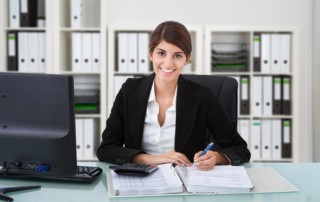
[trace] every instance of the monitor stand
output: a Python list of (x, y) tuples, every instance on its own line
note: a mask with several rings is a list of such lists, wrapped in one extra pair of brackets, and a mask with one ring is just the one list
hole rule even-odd
[(18, 191), (27, 190), (32, 189), (41, 188), (41, 186), (37, 185), (33, 186), (28, 186), (14, 187), (0, 188), (0, 200), (7, 201), (13, 201), (13, 198), (3, 195), (6, 193)]

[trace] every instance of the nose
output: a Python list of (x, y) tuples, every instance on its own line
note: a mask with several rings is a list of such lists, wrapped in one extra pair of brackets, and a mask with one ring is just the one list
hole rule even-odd
[(167, 56), (166, 56), (163, 61), (163, 67), (165, 68), (169, 68), (173, 67), (173, 59), (171, 57)]

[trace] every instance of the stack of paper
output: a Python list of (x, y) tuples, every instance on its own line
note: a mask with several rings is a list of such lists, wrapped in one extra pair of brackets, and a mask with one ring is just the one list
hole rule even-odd
[(247, 71), (248, 69), (248, 65), (247, 63), (248, 59), (248, 55), (246, 45), (245, 43), (212, 43), (211, 58), (212, 71)]

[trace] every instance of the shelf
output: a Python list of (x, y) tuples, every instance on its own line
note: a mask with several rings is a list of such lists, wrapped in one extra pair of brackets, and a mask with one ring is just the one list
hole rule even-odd
[[(76, 114), (76, 119), (93, 119), (99, 128), (96, 132), (95, 137), (95, 141), (100, 140), (101, 134), (104, 128), (117, 91), (115, 87), (115, 81), (117, 77), (123, 76), (123, 78), (144, 76), (153, 73), (151, 64), (149, 70), (151, 71), (131, 72), (118, 71), (117, 62), (117, 35), (122, 32), (131, 33), (151, 33), (157, 24), (144, 23), (136, 24), (124, 24), (114, 19), (115, 24), (108, 24), (108, 10), (113, 8), (111, 4), (106, 1), (100, 0), (83, 0), (85, 9), (85, 15), (84, 20), (78, 27), (72, 26), (71, 19), (71, 0), (57, 0), (59, 1), (46, 0), (46, 27), (41, 28), (35, 27), (26, 27), (10, 28), (8, 22), (8, 0), (0, 2), (1, 13), (0, 26), (1, 30), (0, 37), (0, 71), (6, 71), (7, 63), (7, 51), (6, 34), (11, 31), (24, 32), (46, 32), (46, 73), (63, 74), (73, 75), (75, 79), (85, 77), (96, 80), (97, 88), (100, 93), (100, 113), (90, 114)], [(299, 107), (300, 99), (300, 78), (299, 45), (300, 38), (298, 29), (293, 26), (248, 26), (228, 25), (224, 26), (198, 25), (186, 25), (187, 29), (189, 30), (192, 37), (192, 46), (193, 44), (191, 71), (182, 74), (198, 74), (217, 75), (235, 77), (248, 77), (249, 81), (250, 100), (248, 100), (252, 109), (252, 100), (253, 77), (263, 77), (286, 76), (290, 77), (292, 82), (291, 88), (292, 110), (292, 115), (262, 115), (256, 116), (251, 113), (247, 114), (239, 114), (238, 118), (249, 120), (250, 126), (254, 120), (275, 120), (290, 119), (292, 123), (292, 158), (288, 159), (253, 159), (253, 161), (298, 162), (304, 160), (299, 158), (301, 151), (300, 141), (303, 137), (299, 134), (300, 128), (300, 111)], [(291, 35), (291, 68), (289, 72), (283, 73), (279, 72), (269, 73), (258, 72), (254, 71), (254, 44), (253, 39), (255, 33), (276, 33), (281, 34), (286, 33)], [(100, 51), (100, 69), (94, 72), (88, 71), (79, 72), (74, 70), (72, 63), (72, 35), (75, 33), (96, 33), (100, 34), (100, 40), (99, 47), (96, 49)], [(240, 44), (245, 44), (246, 58), (243, 63), (246, 65), (246, 71), (227, 70), (212, 71), (212, 50), (213, 44), (218, 44), (219, 49), (224, 44), (228, 45), (229, 50), (238, 50), (234, 48)], [(95, 160), (96, 157), (84, 159)], [(249, 132), (252, 133), (251, 126)]]
[(13, 28), (8, 28), (10, 27), (6, 28), (3, 30), (8, 31), (38, 31), (45, 32), (46, 30), (46, 28), (31, 27), (27, 27)]
[(61, 28), (59, 29), (63, 32), (100, 32), (101, 29), (99, 28), (69, 28), (65, 27), (67, 28)]
[[(289, 26), (285, 27), (267, 27), (245, 26), (205, 26), (204, 61), (205, 73), (211, 75), (229, 76), (237, 79), (239, 84), (238, 98), (241, 99), (241, 94), (242, 86), (241, 77), (249, 79), (245, 85), (248, 85), (248, 96), (249, 114), (239, 114), (238, 131), (248, 143), (248, 146), (251, 151), (252, 157), (251, 161), (299, 162), (300, 143), (299, 129), (299, 115), (298, 106), (296, 100), (299, 100), (298, 80), (295, 75), (299, 75), (297, 48), (299, 34), (297, 29)], [(261, 111), (260, 114), (253, 110), (265, 108), (262, 97), (260, 105), (256, 105), (256, 100), (259, 100), (258, 96), (263, 96), (267, 92), (263, 87), (264, 80), (271, 79), (271, 86), (265, 88), (271, 88), (271, 93), (274, 93), (273, 88), (274, 77), (281, 77), (280, 93), (283, 91), (283, 78), (290, 78), (289, 96), (291, 101), (291, 115), (280, 114), (275, 115), (273, 112)], [(260, 44), (260, 51), (268, 46), (264, 45), (262, 49), (261, 43), (267, 43), (265, 38), (257, 42), (255, 36), (270, 37), (270, 63), (276, 55), (276, 51), (273, 55), (271, 48), (276, 47), (274, 44), (283, 36), (289, 36), (289, 71), (281, 68), (281, 72), (275, 69), (276, 65), (270, 64), (270, 69), (264, 69), (259, 72), (255, 68), (257, 67), (255, 61), (257, 48), (256, 44)], [(291, 152), (284, 154), (291, 156), (291, 158), (279, 157), (279, 150), (275, 151), (271, 149), (271, 144), (268, 151), (263, 145), (269, 141), (273, 144), (267, 137), (265, 128), (257, 135), (261, 137), (258, 151), (255, 147), (257, 131), (253, 129), (258, 122), (263, 127), (274, 124), (281, 124), (280, 128), (284, 127), (283, 120), (289, 120), (291, 124), (289, 130), (292, 136), (284, 138), (289, 138)], [(211, 66), (216, 64), (221, 61), (221, 67), (225, 64), (230, 64), (230, 70), (221, 70), (217, 71)], [(240, 61), (247, 66), (246, 71), (239, 71), (232, 69), (233, 65)], [(257, 83), (257, 78), (261, 78), (260, 91), (254, 91)], [(289, 131), (285, 128), (281, 128), (280, 135), (284, 135), (284, 131)], [(246, 50), (247, 60), (241, 60), (245, 55), (242, 50)], [(241, 132), (239, 125), (247, 128)], [(241, 49), (241, 44), (245, 44), (245, 49)], [(277, 153), (278, 157), (272, 157), (273, 153)], [(239, 100), (238, 108), (240, 109), (241, 105)], [(284, 146), (287, 153), (288, 146)], [(215, 48), (212, 44), (216, 44)]]

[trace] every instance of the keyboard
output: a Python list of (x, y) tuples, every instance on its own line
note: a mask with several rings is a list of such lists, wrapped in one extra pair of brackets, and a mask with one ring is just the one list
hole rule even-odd
[(58, 176), (53, 177), (49, 176), (51, 177), (45, 176), (46, 177), (41, 176), (37, 176), (33, 177), (22, 175), (8, 175), (4, 173), (2, 173), (1, 177), (8, 178), (18, 178), (42, 180), (50, 180), (57, 181), (81, 183), (90, 183), (96, 180), (97, 177), (102, 173), (102, 169), (100, 167), (84, 166), (77, 166), (77, 171), (76, 175), (72, 176), (62, 176), (56, 177)]
[[(77, 166), (77, 171), (76, 175), (72, 176), (56, 177), (49, 177), (48, 179), (56, 180), (60, 181), (71, 182), (79, 182), (90, 183), (94, 181), (102, 172), (102, 170), (100, 167), (82, 166)], [(45, 179), (47, 178), (42, 178)]]

